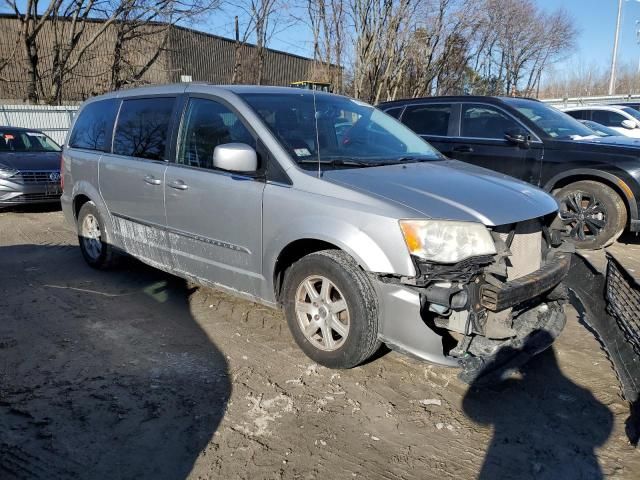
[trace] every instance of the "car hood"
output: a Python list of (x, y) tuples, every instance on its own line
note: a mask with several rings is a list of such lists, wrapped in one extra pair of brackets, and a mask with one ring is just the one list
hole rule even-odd
[(457, 161), (445, 160), (410, 164), (326, 171), (322, 176), (325, 180), (384, 198), (410, 208), (422, 217), (466, 221), (480, 222), (488, 226), (508, 224), (541, 216), (557, 211), (558, 205), (554, 198), (536, 187), (504, 175)]
[(60, 167), (61, 152), (0, 152), (0, 164), (14, 169), (19, 171), (38, 170), (58, 170)]

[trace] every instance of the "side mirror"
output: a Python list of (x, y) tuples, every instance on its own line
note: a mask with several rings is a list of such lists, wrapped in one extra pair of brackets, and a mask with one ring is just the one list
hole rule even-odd
[(258, 167), (258, 163), (256, 151), (249, 145), (242, 143), (230, 143), (221, 145), (215, 147), (213, 154), (213, 167), (232, 172), (241, 172), (248, 173), (255, 172)]
[(627, 129), (634, 129), (638, 127), (638, 125), (633, 121), (628, 119), (626, 119), (621, 122), (622, 127), (623, 127)]
[(528, 137), (528, 133), (521, 129), (513, 129), (505, 132), (504, 136), (507, 141), (513, 144), (521, 146), (527, 146), (529, 142)]

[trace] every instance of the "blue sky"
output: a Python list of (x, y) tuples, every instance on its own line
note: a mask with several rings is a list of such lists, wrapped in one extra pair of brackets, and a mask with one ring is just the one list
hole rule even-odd
[[(572, 16), (579, 31), (576, 48), (567, 59), (555, 67), (559, 71), (573, 70), (578, 67), (583, 68), (594, 66), (602, 70), (609, 69), (617, 11), (617, 0), (535, 0), (541, 8), (552, 11), (562, 7)], [(623, 18), (618, 59), (619, 64), (628, 63), (636, 65), (640, 58), (640, 46), (636, 32), (640, 25), (636, 25), (636, 20), (640, 21), (640, 0), (625, 0), (623, 7)], [(305, 56), (311, 54), (310, 34), (304, 27), (296, 26), (281, 31), (270, 43), (270, 47)], [(216, 15), (203, 27), (210, 32), (225, 36), (233, 36), (232, 24), (228, 15)], [(304, 11), (299, 14), (304, 16)]]

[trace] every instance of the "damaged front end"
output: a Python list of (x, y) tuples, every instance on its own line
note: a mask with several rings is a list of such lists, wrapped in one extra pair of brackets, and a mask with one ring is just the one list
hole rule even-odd
[(471, 257), (454, 264), (436, 263), (413, 257), (418, 273), (416, 277), (399, 279), (401, 283), (419, 292), (421, 317), (427, 326), (442, 338), (443, 355), (456, 360), (461, 369), (460, 377), (463, 381), (477, 385), (483, 382), (497, 381), (536, 354), (547, 348), (563, 329), (566, 321), (563, 306), (569, 296), (562, 282), (569, 271), (572, 247), (561, 240), (560, 233), (549, 228), (550, 219), (540, 218), (493, 228), (490, 232), (496, 248), (496, 254)]

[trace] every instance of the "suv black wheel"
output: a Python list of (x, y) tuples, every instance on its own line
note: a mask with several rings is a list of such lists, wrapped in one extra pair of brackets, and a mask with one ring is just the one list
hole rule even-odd
[(378, 312), (376, 294), (368, 277), (350, 255), (338, 250), (324, 250), (306, 256), (291, 266), (286, 273), (283, 289), (283, 302), (285, 314), (289, 327), (297, 344), (311, 359), (324, 366), (331, 368), (352, 368), (363, 362), (379, 349), (380, 343), (377, 338), (378, 328)]
[(554, 193), (560, 204), (559, 217), (556, 224), (562, 226), (579, 249), (596, 249), (605, 247), (613, 243), (623, 233), (627, 220), (627, 214), (624, 201), (611, 187), (595, 181), (585, 180), (570, 184)]
[(81, 252), (85, 260), (91, 267), (99, 269), (106, 269), (112, 267), (115, 263), (115, 253), (113, 247), (105, 241), (104, 227), (104, 223), (95, 204), (90, 201), (82, 205), (79, 212), (77, 222), (78, 239)]

